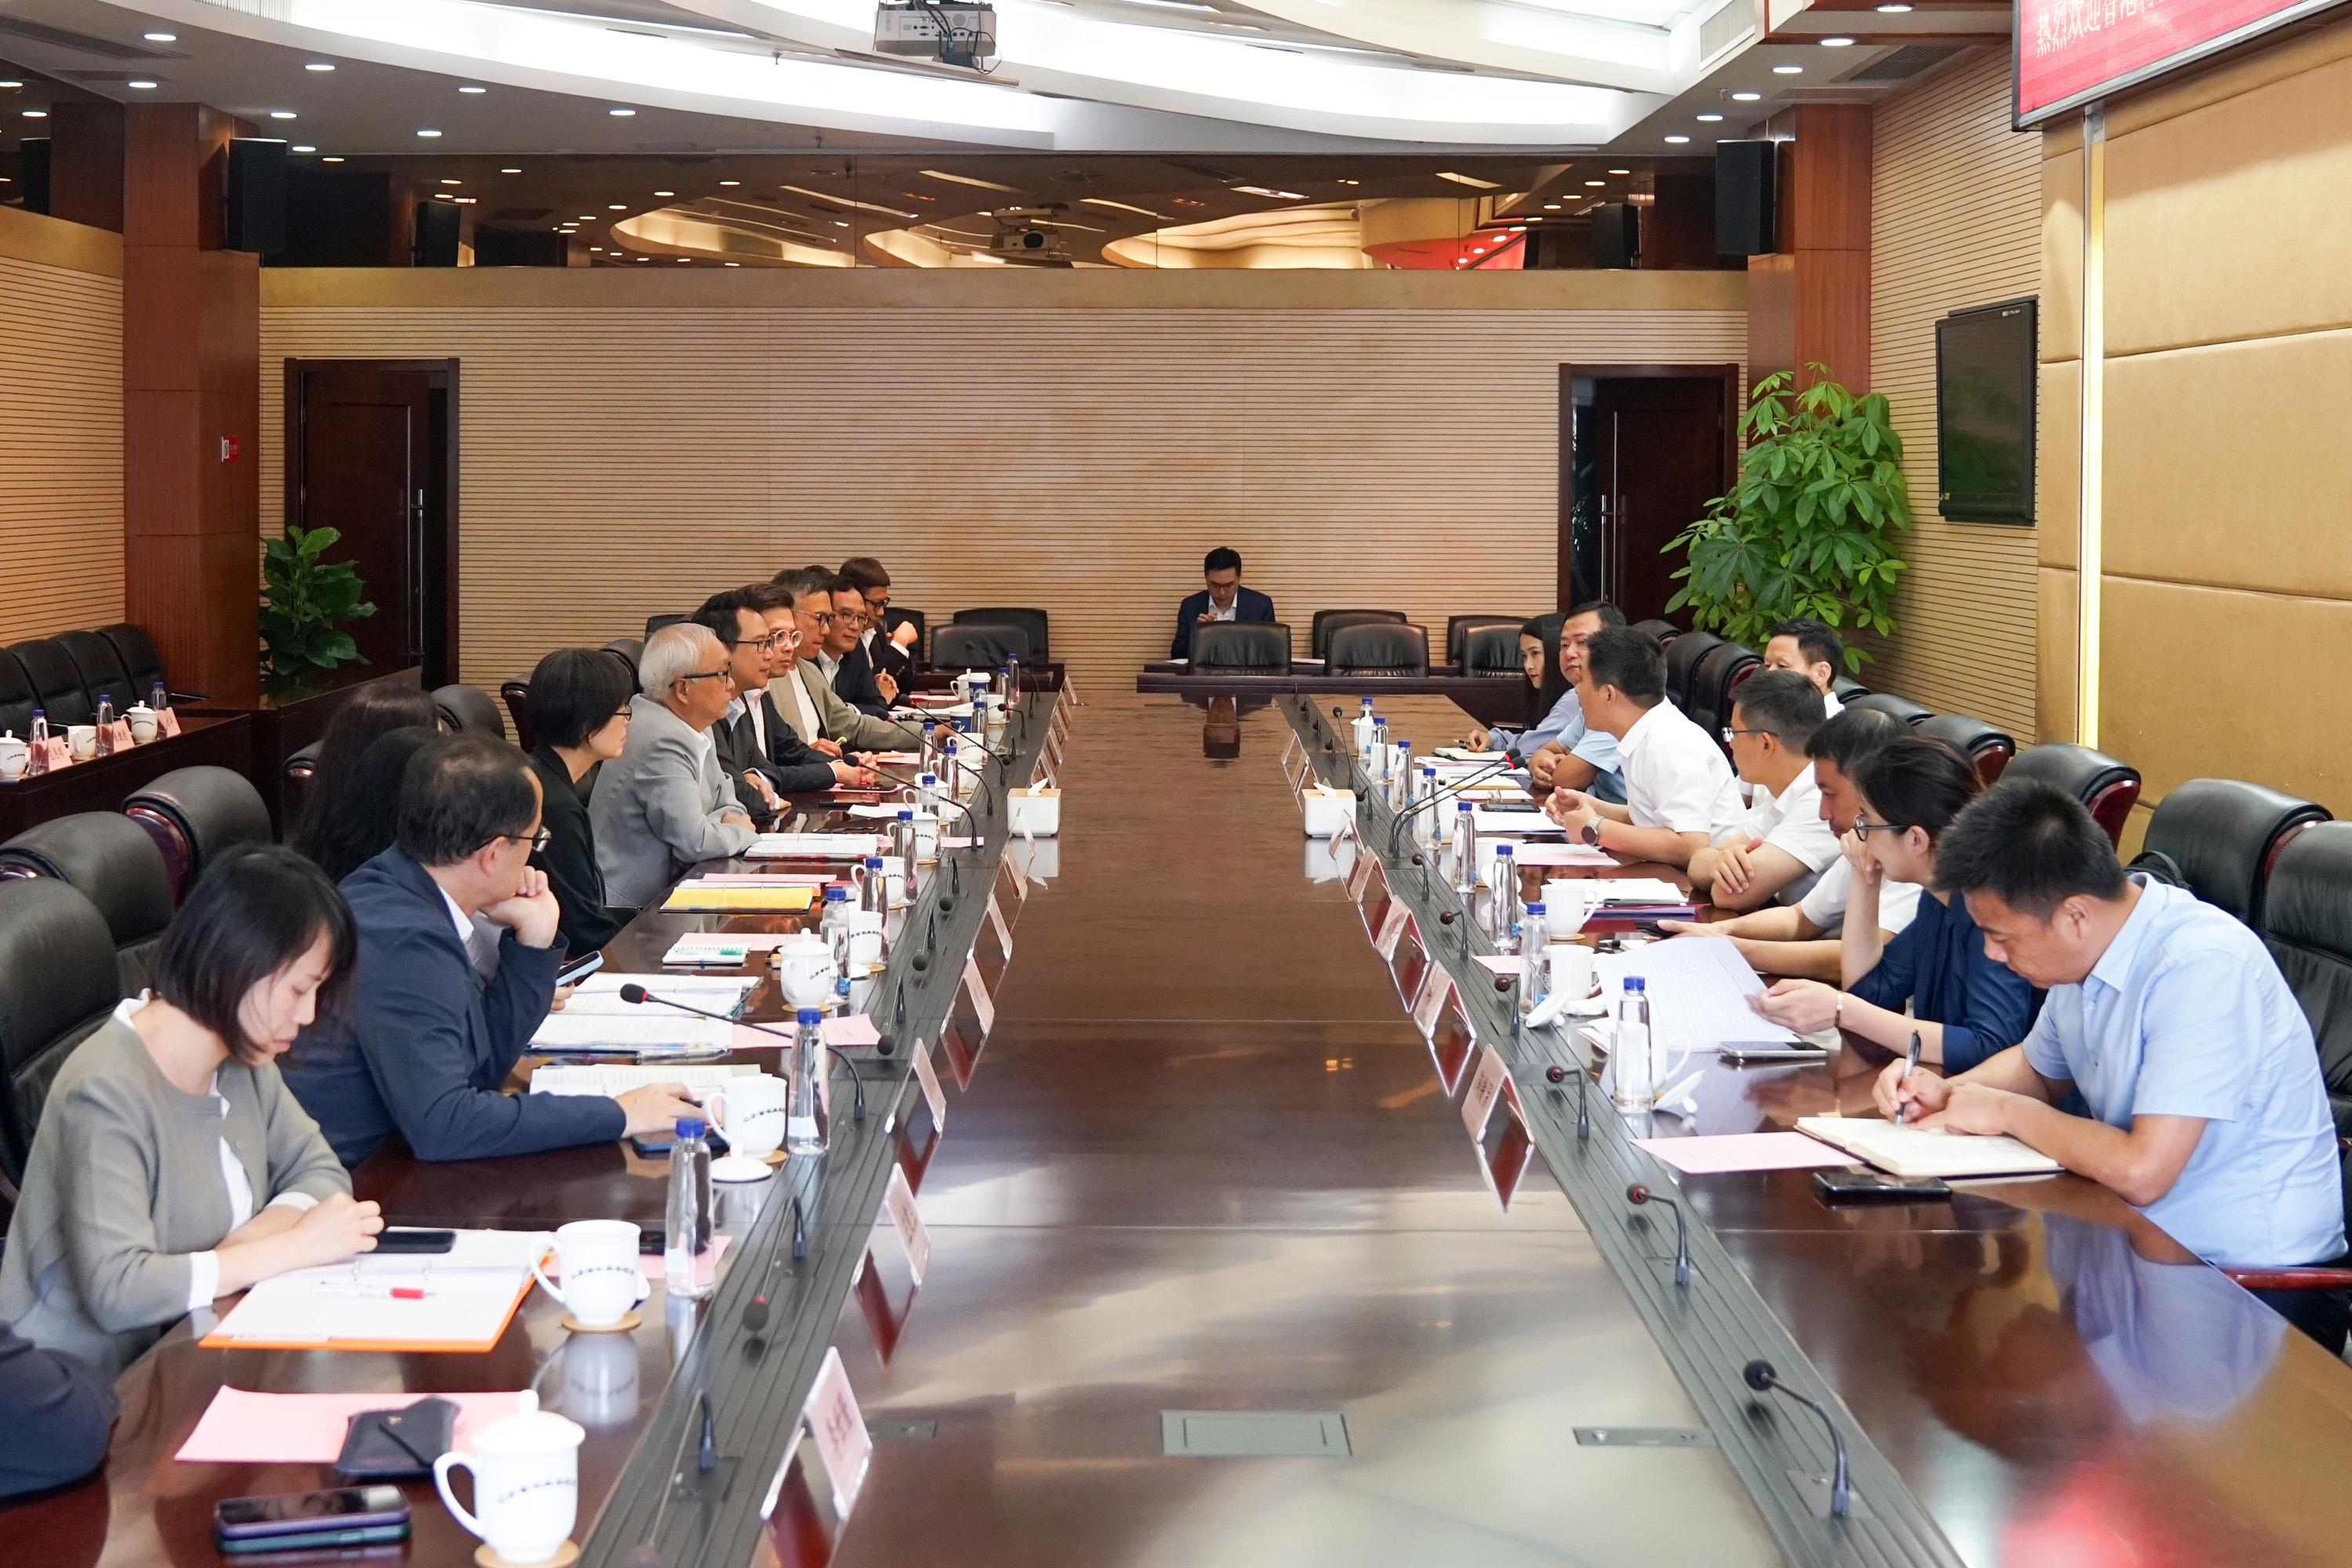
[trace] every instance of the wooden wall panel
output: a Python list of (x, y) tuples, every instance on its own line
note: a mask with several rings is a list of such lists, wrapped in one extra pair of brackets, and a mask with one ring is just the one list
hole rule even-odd
[(121, 248), (117, 235), (0, 207), (0, 644), (119, 620), (123, 604), (122, 479), (123, 468)]
[(2037, 589), (2034, 528), (1946, 522), (1937, 510), (1935, 322), (1952, 310), (2037, 292), (2041, 262), (2041, 149), (2037, 138), (2009, 132), (2009, 66), (2006, 52), (1985, 49), (1881, 106), (1876, 110), (1872, 202), (1872, 385), (1888, 396), (1902, 441), (1914, 528), (1902, 551), (1913, 567), (1897, 599), (1898, 636), (1863, 679), (1938, 709), (1968, 712), (2029, 742), (2038, 733), (2036, 705)]
[[(1039, 605), (1051, 613), (1054, 652), (1097, 689), (1126, 684), (1140, 660), (1165, 655), (1177, 599), (1198, 586), (1201, 553), (1230, 542), (1303, 642), (1314, 608), (1366, 604), (1401, 608), (1440, 638), (1449, 612), (1538, 612), (1555, 605), (1558, 364), (1570, 361), (1738, 361), (1747, 337), (1739, 274), (1631, 274), (1590, 285), (1602, 299), (1650, 300), (1644, 308), (1576, 308), (1575, 283), (1538, 282), (1562, 308), (1429, 308), (1423, 281), (1351, 273), (1338, 282), (1285, 277), (998, 278), (983, 274), (856, 274), (810, 281), (759, 279), (723, 296), (706, 279), (590, 276), (553, 280), (564, 308), (499, 309), (488, 292), (519, 285), (457, 273), (435, 279), (264, 275), (263, 527), (280, 526), (281, 361), (289, 357), (456, 357), (461, 362), (464, 677), (481, 685), (522, 673), (549, 647), (635, 633), (648, 613), (688, 610), (710, 591), (787, 566), (877, 553), (894, 572), (896, 599), (940, 619), (961, 605)], [(1444, 277), (1465, 302), (1501, 297), (1477, 280)]]

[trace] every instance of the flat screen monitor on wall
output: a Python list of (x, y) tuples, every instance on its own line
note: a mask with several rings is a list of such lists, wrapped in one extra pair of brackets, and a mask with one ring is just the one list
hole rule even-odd
[(2036, 300), (2028, 297), (1954, 312), (1937, 322), (1938, 511), (1948, 521), (2018, 523), (2033, 521), (2036, 399)]

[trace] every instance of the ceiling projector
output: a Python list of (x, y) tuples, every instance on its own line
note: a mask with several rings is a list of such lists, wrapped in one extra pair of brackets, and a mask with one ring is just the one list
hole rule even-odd
[(875, 48), (877, 53), (932, 60), (944, 65), (979, 70), (992, 69), (996, 59), (995, 13), (989, 4), (939, 4), (927, 0), (909, 0), (902, 4), (885, 3), (878, 6), (875, 25)]

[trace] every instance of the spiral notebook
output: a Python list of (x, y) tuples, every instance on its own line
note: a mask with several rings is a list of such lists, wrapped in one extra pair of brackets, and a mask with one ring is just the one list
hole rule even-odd
[(1796, 1129), (1898, 1177), (1933, 1177), (1949, 1180), (2006, 1175), (2057, 1173), (2063, 1168), (2057, 1161), (2009, 1136), (1971, 1134), (1907, 1126), (1876, 1119), (1817, 1116), (1800, 1119)]

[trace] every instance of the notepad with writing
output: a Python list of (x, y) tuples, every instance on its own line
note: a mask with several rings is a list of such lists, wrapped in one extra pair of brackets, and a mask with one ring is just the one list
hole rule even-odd
[(750, 1064), (581, 1065), (542, 1066), (531, 1074), (530, 1092), (615, 1097), (650, 1085), (677, 1084), (691, 1091), (721, 1089), (730, 1079), (759, 1073), (759, 1067)]
[(814, 889), (803, 884), (774, 887), (714, 886), (690, 879), (678, 885), (663, 902), (665, 911), (696, 910), (778, 912), (799, 912), (809, 909), (814, 901)]
[(759, 835), (745, 853), (746, 859), (856, 859), (880, 852), (885, 841), (870, 834), (777, 833)]
[(1952, 1179), (2053, 1173), (2063, 1169), (2058, 1162), (2008, 1136), (1963, 1133), (1906, 1126), (1874, 1119), (1819, 1116), (1800, 1119), (1796, 1129), (1897, 1176)]
[(564, 1011), (548, 1014), (532, 1037), (528, 1048), (540, 1053), (631, 1051), (651, 1047), (681, 1047), (721, 1050), (730, 1048), (735, 1026), (729, 1021), (706, 1019), (650, 1006), (637, 1006), (626, 1014)]

